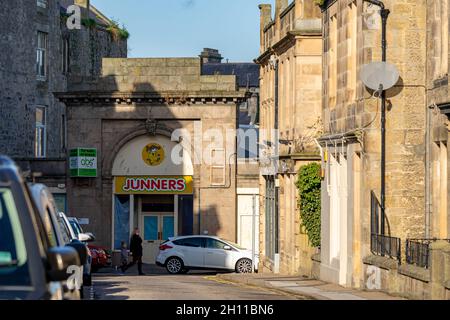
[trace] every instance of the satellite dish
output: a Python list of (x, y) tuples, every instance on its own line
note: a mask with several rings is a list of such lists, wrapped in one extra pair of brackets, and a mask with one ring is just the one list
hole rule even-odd
[(364, 84), (369, 88), (377, 91), (381, 89), (383, 90), (387, 90), (394, 86), (398, 82), (399, 78), (399, 73), (396, 67), (392, 64), (384, 62), (372, 62), (374, 63), (367, 64), (362, 67), (360, 73), (360, 77)]

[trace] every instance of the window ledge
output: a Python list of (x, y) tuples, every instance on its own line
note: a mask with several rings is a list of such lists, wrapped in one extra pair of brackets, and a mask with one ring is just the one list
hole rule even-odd
[(387, 257), (378, 256), (374, 255), (371, 255), (364, 258), (363, 261), (364, 264), (373, 265), (386, 270), (394, 270), (398, 269), (398, 261), (395, 260)]
[(430, 282), (431, 278), (430, 270), (413, 265), (406, 264), (404, 265), (399, 266), (398, 270), (399, 274), (406, 276), (425, 282)]
[(433, 85), (435, 88), (443, 86), (448, 85), (448, 75), (444, 75), (439, 77), (438, 77), (434, 80), (433, 81)]

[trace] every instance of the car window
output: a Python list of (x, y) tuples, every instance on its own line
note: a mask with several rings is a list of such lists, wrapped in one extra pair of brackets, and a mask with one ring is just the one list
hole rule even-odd
[(188, 238), (184, 239), (181, 239), (173, 241), (173, 243), (180, 246), (193, 247), (202, 247), (202, 238)]
[(31, 283), (25, 244), (22, 230), (16, 206), (10, 189), (4, 188), (0, 188), (0, 273), (0, 285), (30, 285)]
[(48, 237), (50, 244), (51, 247), (55, 247), (58, 246), (56, 234), (55, 226), (54, 226), (51, 218), (51, 214), (48, 208), (47, 207), (42, 217), (42, 221), (44, 225), (45, 231)]
[(238, 249), (243, 250), (247, 250), (247, 248), (245, 248), (234, 242), (228, 240), (224, 240), (224, 241), (232, 246), (233, 246)]
[(58, 217), (57, 220), (58, 220), (59, 228), (60, 228), (63, 239), (63, 240), (65, 243), (66, 244), (70, 242), (71, 240), (70, 232), (67, 227), (67, 226), (63, 220), (63, 218), (62, 217)]
[(207, 248), (216, 249), (224, 249), (225, 245), (226, 246), (228, 245), (223, 242), (215, 239), (209, 238), (206, 239)]
[(74, 220), (70, 220), (69, 222), (72, 228), (72, 229), (77, 237), (78, 237), (79, 234), (82, 233), (80, 229), (79, 228), (78, 224)]

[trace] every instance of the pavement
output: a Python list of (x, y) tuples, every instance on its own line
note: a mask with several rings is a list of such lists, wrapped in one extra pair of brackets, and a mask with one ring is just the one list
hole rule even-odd
[(88, 288), (84, 299), (89, 300), (262, 300), (303, 300), (312, 298), (296, 293), (291, 293), (269, 288), (262, 288), (244, 284), (226, 281), (220, 278), (218, 273), (214, 271), (209, 272), (201, 271), (191, 271), (187, 274), (175, 275), (169, 275), (165, 269), (152, 265), (144, 265), (144, 276), (138, 276), (136, 266), (132, 267), (123, 275), (111, 268), (103, 269), (93, 275), (93, 286)]
[(145, 276), (138, 276), (137, 266), (131, 267), (124, 275), (112, 268), (102, 269), (93, 275), (93, 285), (85, 289), (84, 299), (89, 300), (405, 300), (402, 298), (390, 295), (380, 291), (367, 291), (351, 289), (317, 280), (294, 276), (267, 274), (251, 274), (219, 273), (215, 271), (191, 271), (187, 274), (174, 275), (168, 274), (165, 269), (154, 265), (144, 265)]
[(304, 278), (305, 277), (267, 274), (236, 274), (223, 274), (217, 275), (218, 278), (228, 282), (261, 288), (269, 289), (290, 294), (296, 294), (316, 300), (405, 300), (405, 299), (387, 294), (380, 291), (367, 291), (345, 288), (341, 286), (317, 280)]

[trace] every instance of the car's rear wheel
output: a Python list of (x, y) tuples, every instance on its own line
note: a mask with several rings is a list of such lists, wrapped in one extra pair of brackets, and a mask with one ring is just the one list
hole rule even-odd
[(238, 273), (251, 273), (252, 271), (252, 262), (250, 259), (244, 258), (242, 259), (240, 259), (236, 264), (235, 271)]
[(169, 273), (174, 274), (178, 274), (182, 272), (184, 268), (184, 266), (182, 260), (176, 257), (172, 257), (168, 259), (166, 263), (166, 269)]

